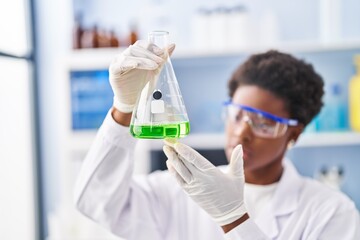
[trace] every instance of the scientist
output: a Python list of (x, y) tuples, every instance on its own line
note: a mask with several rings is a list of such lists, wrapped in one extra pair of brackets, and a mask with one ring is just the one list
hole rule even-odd
[[(229, 166), (216, 167), (190, 147), (179, 142), (165, 141), (164, 151), (168, 158), (167, 163), (169, 171), (158, 171), (145, 176), (133, 176), (135, 139), (128, 133), (131, 115), (137, 96), (145, 84), (145, 75), (156, 73), (163, 62), (163, 50), (154, 46), (148, 47), (144, 41), (138, 41), (127, 49), (114, 60), (109, 69), (110, 81), (114, 94), (114, 106), (109, 112), (99, 130), (96, 138), (83, 163), (75, 189), (75, 199), (77, 207), (82, 213), (108, 229), (116, 235), (129, 240), (148, 240), (167, 239), (171, 240), (264, 239), (278, 239), (289, 240), (306, 239), (347, 240), (360, 239), (360, 226), (358, 212), (353, 202), (342, 193), (331, 189), (314, 180), (300, 176), (291, 162), (283, 158), (290, 144), (294, 144), (305, 127), (320, 110), (322, 106), (323, 86), (322, 78), (315, 72), (312, 66), (287, 54), (274, 51), (253, 55), (234, 72), (228, 84), (230, 100), (224, 103), (226, 114), (226, 154), (229, 161)], [(169, 52), (173, 51), (175, 45), (169, 45)]]

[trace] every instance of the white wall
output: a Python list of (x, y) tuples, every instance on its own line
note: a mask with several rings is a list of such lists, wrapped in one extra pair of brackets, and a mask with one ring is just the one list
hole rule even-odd
[(1, 115), (0, 120), (0, 223), (0, 239), (14, 240), (21, 239), (35, 240), (36, 228), (37, 224), (35, 221), (35, 184), (34, 151), (33, 153), (32, 110), (30, 73), (27, 61), (0, 57), (0, 111)]
[(64, 77), (64, 66), (65, 60), (68, 56), (71, 48), (71, 33), (72, 15), (71, 0), (52, 1), (42, 0), (36, 0), (36, 14), (38, 45), (38, 50), (39, 79), (40, 85), (39, 98), (41, 114), (41, 137), (42, 141), (41, 145), (44, 174), (43, 178), (45, 186), (47, 209), (53, 209), (60, 199), (58, 178), (53, 176), (57, 176), (61, 154), (61, 131), (60, 127), (64, 118), (62, 113), (64, 97), (59, 90), (62, 81), (67, 81)]
[(99, 239), (104, 240), (117, 239), (107, 231), (80, 214), (75, 208), (72, 201), (72, 187), (75, 176), (76, 169), (80, 162), (78, 158), (84, 158), (83, 151), (79, 157), (68, 151), (68, 147), (71, 143), (67, 142), (71, 130), (69, 127), (70, 118), (69, 99), (69, 91), (65, 91), (69, 82), (68, 67), (72, 44), (72, 4), (71, 0), (52, 1), (42, 0), (36, 0), (37, 10), (36, 14), (37, 22), (37, 26), (39, 66), (40, 96), (41, 124), (41, 150), (43, 166), (43, 180), (45, 196), (45, 216), (47, 223), (46, 234), (49, 240), (80, 239)]

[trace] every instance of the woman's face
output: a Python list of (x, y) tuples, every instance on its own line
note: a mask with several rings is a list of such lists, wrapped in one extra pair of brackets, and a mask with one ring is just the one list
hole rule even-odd
[[(242, 144), (243, 150), (244, 168), (246, 180), (248, 182), (260, 184), (264, 184), (267, 180), (263, 181), (262, 178), (273, 179), (280, 178), (282, 170), (282, 159), (287, 148), (288, 142), (292, 139), (296, 140), (301, 131), (297, 128), (289, 127), (283, 136), (276, 138), (263, 138), (255, 136), (251, 129), (250, 125), (245, 121), (241, 121), (236, 124), (227, 122), (226, 127), (226, 154), (229, 161), (233, 149), (239, 144)], [(280, 99), (268, 91), (256, 86), (245, 85), (238, 88), (235, 93), (232, 99), (233, 103), (244, 105), (264, 111), (283, 118), (289, 118), (289, 114), (285, 109), (285, 103)]]

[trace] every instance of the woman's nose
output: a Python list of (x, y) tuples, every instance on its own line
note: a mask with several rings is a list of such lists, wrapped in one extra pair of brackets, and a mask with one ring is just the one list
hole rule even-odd
[(248, 141), (252, 139), (252, 135), (253, 135), (250, 124), (250, 120), (248, 116), (243, 116), (242, 119), (241, 119), (234, 124), (234, 130), (233, 132), (236, 137), (241, 138), (242, 141)]

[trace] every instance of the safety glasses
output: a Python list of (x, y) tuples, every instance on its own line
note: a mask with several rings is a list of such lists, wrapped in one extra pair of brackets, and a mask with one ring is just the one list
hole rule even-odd
[(235, 104), (230, 100), (223, 103), (224, 107), (224, 117), (228, 120), (230, 124), (239, 124), (243, 121), (247, 122), (251, 128), (254, 135), (264, 138), (277, 138), (283, 136), (287, 130), (289, 126), (297, 126), (299, 121), (292, 119), (288, 119), (279, 117), (261, 110), (240, 104)]

